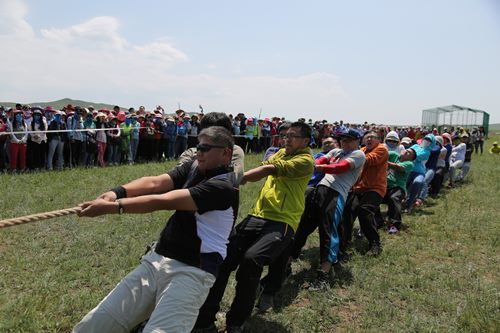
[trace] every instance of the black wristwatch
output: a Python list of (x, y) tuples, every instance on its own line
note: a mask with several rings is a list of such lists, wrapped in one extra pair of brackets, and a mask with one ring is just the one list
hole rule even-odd
[(124, 208), (120, 199), (116, 201), (118, 202), (118, 211), (119, 215), (123, 214), (124, 212)]

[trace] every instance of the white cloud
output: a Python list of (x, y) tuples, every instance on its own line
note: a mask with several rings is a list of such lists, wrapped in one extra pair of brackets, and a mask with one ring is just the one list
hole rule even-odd
[[(350, 98), (342, 88), (337, 77), (328, 73), (320, 73), (291, 77), (255, 76), (251, 77), (233, 76), (229, 78), (207, 74), (174, 75), (176, 64), (189, 61), (188, 56), (164, 39), (141, 45), (133, 45), (120, 34), (119, 21), (112, 17), (97, 17), (76, 25), (61, 28), (47, 27), (41, 31), (41, 36), (35, 37), (29, 24), (25, 21), (26, 7), (19, 1), (9, 0), (9, 5), (16, 10), (8, 11), (4, 1), (1, 8), (3, 17), (19, 27), (8, 32), (4, 29), (0, 36), (0, 45), (11, 52), (3, 52), (0, 64), (0, 76), (14, 78), (0, 81), (0, 100), (24, 102), (47, 101), (65, 97), (130, 106), (145, 105), (149, 107), (160, 104), (172, 112), (179, 103), (190, 112), (198, 111), (198, 105), (202, 104), (206, 111), (220, 111), (230, 113), (242, 112), (256, 116), (262, 107), (262, 116), (285, 115), (293, 120), (300, 117), (323, 118), (325, 110), (335, 111), (349, 107)], [(206, 64), (199, 67), (211, 72), (215, 65)], [(18, 38), (20, 33), (31, 38), (27, 39)]]
[(42, 36), (47, 39), (63, 43), (73, 42), (97, 44), (98, 46), (119, 49), (125, 48), (128, 44), (126, 40), (122, 37), (120, 35), (118, 31), (119, 27), (119, 22), (116, 18), (107, 16), (99, 16), (91, 19), (83, 23), (66, 28), (60, 29), (55, 28), (43, 29), (41, 31)]
[(19, 38), (29, 38), (33, 37), (33, 30), (29, 23), (24, 19), (27, 12), (27, 6), (23, 2), (16, 0), (2, 0), (0, 3), (0, 36), (9, 36)]
[(164, 42), (157, 42), (141, 46), (135, 46), (134, 49), (141, 55), (147, 57), (156, 58), (162, 62), (169, 63), (188, 60), (187, 56), (182, 52), (169, 44)]

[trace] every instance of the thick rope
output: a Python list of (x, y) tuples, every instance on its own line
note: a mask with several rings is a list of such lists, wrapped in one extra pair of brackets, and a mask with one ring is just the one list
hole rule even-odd
[(64, 216), (78, 213), (82, 209), (77, 206), (70, 208), (64, 209), (47, 212), (29, 215), (10, 219), (0, 220), (0, 228), (4, 228), (7, 227), (26, 223), (39, 221), (41, 220)]

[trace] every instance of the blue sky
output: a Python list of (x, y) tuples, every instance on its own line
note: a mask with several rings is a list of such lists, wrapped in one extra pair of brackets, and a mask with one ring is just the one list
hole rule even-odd
[(66, 97), (136, 107), (143, 104), (150, 109), (161, 103), (170, 113), (180, 104), (182, 108), (195, 113), (201, 103), (206, 111), (241, 112), (256, 116), (262, 108), (262, 116), (280, 115), (293, 120), (300, 117), (358, 122), (413, 124), (421, 122), (421, 109), (456, 104), (484, 110), (490, 113), (492, 122), (500, 122), (500, 98), (497, 91), (500, 86), (500, 2), (492, 0), (380, 1), (143, 1), (68, 1), (2, 0), (0, 4), (0, 42), (3, 48), (0, 64), (0, 100), (25, 102), (54, 100)]

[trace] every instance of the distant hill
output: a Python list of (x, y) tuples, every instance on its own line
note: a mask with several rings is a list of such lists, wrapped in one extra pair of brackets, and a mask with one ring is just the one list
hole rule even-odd
[[(32, 106), (38, 105), (44, 107), (49, 105), (57, 109), (61, 109), (69, 104), (76, 106), (87, 107), (91, 105), (97, 110), (103, 108), (111, 109), (116, 105), (101, 103), (91, 102), (79, 100), (76, 100), (68, 98), (65, 98), (60, 100), (47, 102), (43, 102), (21, 103), (22, 104), (28, 104)], [(0, 102), (0, 105), (7, 107), (13, 107), (19, 102)], [(124, 110), (128, 110), (128, 107), (120, 107)]]

